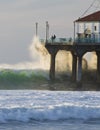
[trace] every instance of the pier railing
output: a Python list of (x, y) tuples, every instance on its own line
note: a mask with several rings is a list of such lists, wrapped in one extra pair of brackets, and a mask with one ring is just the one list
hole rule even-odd
[(60, 45), (67, 44), (72, 45), (73, 43), (73, 39), (71, 38), (56, 38), (54, 39), (48, 39), (47, 41), (43, 39), (40, 40), (41, 43), (44, 43), (54, 45), (52, 44), (56, 45), (57, 44), (58, 45), (62, 44)]
[(88, 45), (94, 45), (98, 44), (96, 45), (100, 44), (100, 39), (96, 38), (77, 38), (79, 37), (75, 38), (75, 40), (74, 40), (71, 38), (62, 38), (48, 39), (47, 41), (43, 39), (40, 39), (40, 41), (42, 44), (46, 44), (57, 45), (71, 45), (75, 44), (79, 45), (83, 44)]
[(86, 44), (84, 43), (89, 44), (100, 44), (100, 39), (96, 38), (76, 38), (75, 41), (76, 44), (81, 44), (83, 43)]

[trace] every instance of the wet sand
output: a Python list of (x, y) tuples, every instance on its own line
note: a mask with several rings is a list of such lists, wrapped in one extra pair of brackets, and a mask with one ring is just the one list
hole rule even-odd
[(5, 83), (1, 83), (0, 86), (1, 91), (3, 89), (25, 89), (40, 90), (44, 90), (59, 91), (99, 91), (100, 89), (100, 83), (94, 82), (84, 82), (80, 85), (76, 83), (69, 80), (68, 82), (68, 80), (64, 81), (61, 81), (57, 80), (53, 82), (52, 81), (44, 80), (46, 81), (31, 82), (24, 82), (20, 84), (16, 84), (8, 83), (10, 84)]

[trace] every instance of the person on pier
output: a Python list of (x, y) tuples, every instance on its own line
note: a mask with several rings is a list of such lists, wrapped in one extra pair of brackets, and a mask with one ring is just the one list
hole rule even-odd
[(56, 37), (55, 33), (51, 38), (52, 40), (52, 44), (56, 38)]

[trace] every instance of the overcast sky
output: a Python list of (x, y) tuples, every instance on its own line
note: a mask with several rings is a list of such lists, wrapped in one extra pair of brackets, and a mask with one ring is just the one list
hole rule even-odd
[(11, 64), (26, 61), (30, 61), (29, 52), (28, 48), (31, 43), (32, 39), (35, 34), (35, 22), (39, 22), (39, 34), (40, 38), (45, 38), (45, 22), (48, 21), (50, 25), (50, 35), (54, 34), (58, 37), (68, 37), (73, 36), (73, 21), (75, 20), (83, 14), (85, 10), (89, 7), (93, 0), (0, 0), (0, 63), (7, 63)]

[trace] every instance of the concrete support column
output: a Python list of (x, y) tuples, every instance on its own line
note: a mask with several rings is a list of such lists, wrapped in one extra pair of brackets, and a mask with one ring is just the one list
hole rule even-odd
[(49, 75), (51, 80), (55, 80), (55, 61), (56, 53), (52, 53), (51, 56), (50, 71)]
[(77, 67), (77, 56), (74, 54), (72, 54), (72, 81), (76, 81), (76, 77)]
[(82, 56), (80, 56), (79, 55), (78, 60), (77, 73), (77, 83), (81, 84), (82, 78)]
[(97, 81), (99, 81), (100, 83), (100, 52), (96, 52), (97, 56)]

